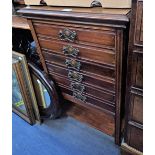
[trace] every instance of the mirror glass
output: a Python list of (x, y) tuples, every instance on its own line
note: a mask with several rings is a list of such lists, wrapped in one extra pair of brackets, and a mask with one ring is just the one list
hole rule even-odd
[(38, 104), (41, 109), (45, 109), (49, 107), (52, 103), (51, 99), (47, 90), (40, 80), (33, 74), (32, 75), (33, 83), (35, 91)]

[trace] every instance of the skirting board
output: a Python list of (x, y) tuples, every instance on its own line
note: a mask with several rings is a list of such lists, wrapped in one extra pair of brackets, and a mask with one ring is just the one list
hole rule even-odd
[(143, 153), (137, 150), (123, 142), (121, 145), (121, 155), (143, 155)]

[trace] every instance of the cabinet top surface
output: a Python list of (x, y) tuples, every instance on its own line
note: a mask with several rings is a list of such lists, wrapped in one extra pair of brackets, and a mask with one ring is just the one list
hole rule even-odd
[(27, 29), (31, 29), (30, 28), (28, 24), (26, 19), (15, 15), (13, 15), (12, 18), (12, 27), (15, 28)]
[(98, 7), (94, 8), (84, 8), (66, 7), (58, 7), (40, 6), (28, 6), (24, 8), (23, 8), (17, 12), (19, 13), (23, 16), (27, 18), (36, 18), (49, 19), (53, 17), (64, 19), (72, 20), (76, 18), (76, 20), (83, 21), (88, 21), (100, 23), (109, 22), (115, 24), (123, 25), (129, 21), (128, 14), (130, 13), (130, 9), (106, 9)]
[(41, 6), (28, 6), (22, 9), (24, 9), (38, 11), (45, 11), (56, 12), (60, 11), (58, 12), (71, 13), (86, 13), (101, 14), (110, 14), (123, 15), (127, 15), (129, 13), (130, 9), (107, 9), (99, 7), (93, 8), (86, 8), (70, 7), (57, 7)]

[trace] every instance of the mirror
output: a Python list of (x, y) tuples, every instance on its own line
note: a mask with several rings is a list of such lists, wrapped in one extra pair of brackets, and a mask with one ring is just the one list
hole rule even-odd
[(36, 96), (38, 104), (38, 105), (41, 109), (45, 109), (50, 107), (50, 104), (52, 104), (52, 101), (46, 88), (45, 87), (37, 77), (33, 74), (31, 75), (32, 77), (33, 82), (35, 93), (36, 91)]
[(38, 106), (40, 115), (42, 119), (48, 118), (53, 119), (57, 118), (60, 114), (61, 113), (60, 104), (58, 96), (54, 83), (50, 77), (44, 72), (38, 68), (35, 64), (29, 62), (28, 64), (32, 80), (33, 85)]

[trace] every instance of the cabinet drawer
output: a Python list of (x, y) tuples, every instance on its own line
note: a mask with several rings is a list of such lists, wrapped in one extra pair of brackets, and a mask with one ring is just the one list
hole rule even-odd
[(102, 64), (115, 65), (115, 54), (113, 50), (103, 49), (91, 47), (80, 45), (75, 44), (67, 43), (61, 41), (57, 41), (50, 39), (52, 40), (47, 39), (49, 40), (43, 38), (39, 38), (39, 41), (41, 48), (46, 49), (48, 49), (49, 53), (51, 49), (51, 53), (52, 52), (60, 54), (64, 54), (63, 49), (68, 47), (72, 47), (73, 49), (77, 49), (78, 51), (76, 58), (77, 57), (81, 59), (87, 60), (95, 62)]
[(143, 122), (143, 97), (139, 95), (132, 94), (131, 96), (131, 100), (130, 113), (131, 120), (135, 121), (142, 124)]
[[(43, 55), (45, 59), (45, 62), (50, 63), (52, 63), (63, 67), (67, 67), (69, 69), (73, 69), (79, 71), (79, 70), (84, 72), (87, 73), (87, 71), (90, 75), (91, 74), (95, 76), (95, 74), (98, 76), (110, 78), (115, 81), (115, 69), (114, 67), (110, 67), (102, 65), (101, 65), (87, 61), (82, 60), (80, 59), (68, 57), (65, 57), (65, 56), (52, 53), (50, 53), (46, 51), (42, 51)], [(73, 63), (74, 61), (74, 65)]]
[(85, 101), (82, 100), (77, 97), (79, 96), (74, 97), (73, 92), (74, 91), (71, 91), (69, 87), (66, 87), (62, 85), (58, 84), (59, 87), (62, 93), (67, 95), (68, 96), (67, 100), (71, 101), (72, 103), (74, 99), (74, 103), (76, 103), (82, 105), (87, 105), (87, 106), (91, 105), (101, 109), (104, 109), (110, 112), (115, 113), (115, 106), (107, 103), (108, 102), (105, 102), (90, 96), (84, 93), (80, 95), (83, 97), (85, 97)]
[(65, 68), (51, 64), (46, 63), (49, 73), (53, 74), (54, 73), (58, 74), (59, 75), (66, 77), (64, 78), (69, 78), (69, 73), (76, 75), (74, 76), (79, 76), (73, 81), (82, 82), (84, 83), (100, 89), (103, 90), (107, 91), (108, 92), (114, 92), (115, 90), (115, 84), (114, 82), (109, 80), (110, 79), (106, 79), (95, 77), (95, 76), (93, 77), (88, 74), (83, 73), (79, 72), (81, 73), (75, 71), (69, 70)]
[(127, 136), (128, 134), (127, 142), (128, 140), (128, 145), (142, 152), (143, 152), (143, 130), (134, 126), (130, 125), (128, 125), (128, 131)]
[[(114, 94), (105, 92), (98, 89), (95, 89), (95, 88), (88, 85), (83, 84), (79, 83), (77, 83), (77, 86), (80, 86), (76, 88), (75, 86), (74, 88), (74, 83), (76, 87), (76, 82), (72, 82), (68, 80), (68, 79), (55, 74), (52, 74), (52, 78), (55, 79), (56, 82), (61, 85), (65, 85), (64, 86), (72, 88), (72, 91), (75, 91), (84, 92), (84, 93), (99, 99), (102, 100), (104, 100), (110, 104), (115, 104), (115, 96)], [(82, 86), (82, 91), (81, 89)]]
[[(56, 24), (51, 22), (49, 23), (42, 23), (36, 22), (34, 21), (33, 25), (38, 36), (46, 36), (46, 37), (69, 42), (73, 42), (77, 44), (83, 44), (92, 46), (103, 47), (115, 48), (115, 33), (113, 32), (101, 30), (94, 29), (81, 27), (76, 27), (76, 25), (70, 24), (70, 26), (62, 26), (66, 24), (62, 23), (60, 24), (62, 25), (56, 25)], [(61, 34), (65, 36), (67, 37), (61, 37)], [(69, 40), (72, 39), (72, 41)], [(61, 39), (64, 38), (66, 39)]]

